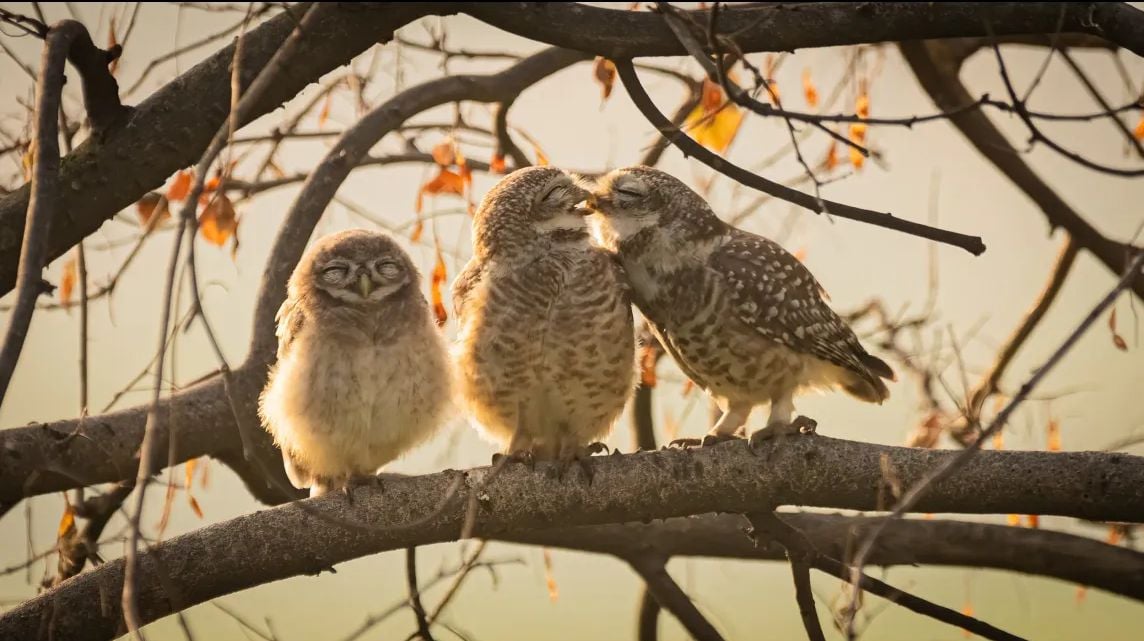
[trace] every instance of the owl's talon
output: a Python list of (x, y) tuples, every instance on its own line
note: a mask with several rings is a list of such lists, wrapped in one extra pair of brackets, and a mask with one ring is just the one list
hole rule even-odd
[(702, 441), (697, 438), (679, 438), (671, 441), (669, 443), (665, 449), (675, 448), (684, 449), (688, 449), (702, 446)]
[(709, 433), (702, 438), (701, 445), (703, 447), (708, 447), (718, 445), (730, 441), (741, 440), (743, 437), (733, 434), (721, 434), (717, 433), (713, 434)]
[(791, 436), (816, 434), (817, 421), (801, 415), (789, 423), (773, 423), (757, 431), (750, 436), (748, 444), (752, 451), (756, 451), (765, 441)]
[(605, 453), (606, 454), (611, 452), (610, 448), (603, 442), (593, 442), (584, 447), (585, 454), (589, 456), (601, 453)]

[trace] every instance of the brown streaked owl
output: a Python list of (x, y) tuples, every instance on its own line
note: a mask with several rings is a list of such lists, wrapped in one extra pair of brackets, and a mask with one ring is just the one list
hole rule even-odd
[(768, 425), (751, 436), (752, 445), (776, 435), (813, 431), (815, 422), (803, 416), (794, 418), (794, 396), (802, 390), (840, 388), (861, 400), (880, 404), (890, 393), (881, 378), (894, 380), (894, 373), (884, 361), (866, 352), (846, 323), (825, 303), (823, 289), (806, 267), (774, 241), (734, 228), (719, 219), (701, 196), (673, 176), (645, 166), (615, 170), (601, 179), (590, 203), (602, 214), (601, 232), (607, 246), (617, 254), (632, 289), (632, 298), (663, 345), (688, 377), (711, 394), (724, 412), (702, 443), (712, 444), (738, 436), (755, 405), (770, 403)]
[(515, 458), (578, 460), (598, 448), (597, 442), (607, 435), (636, 385), (635, 341), (631, 306), (617, 262), (604, 250), (591, 244), (585, 214), (590, 212), (580, 205), (590, 194), (563, 171), (549, 167), (533, 167), (515, 171), (495, 186), (483, 199), (474, 218), (473, 257), (453, 285), (454, 303), (461, 328), (456, 352), (460, 394), (479, 429)]
[(357, 229), (325, 236), (306, 251), (290, 278), (287, 297), (277, 315), (278, 361), (261, 396), (259, 410), (263, 425), (281, 448), (288, 477), (297, 488), (309, 488), (312, 498), (335, 488), (347, 489), (350, 480), (374, 475), (380, 468), (433, 435), (442, 424), (451, 405), (451, 375), (447, 349), (420, 286), (422, 277), (407, 254), (386, 234)]

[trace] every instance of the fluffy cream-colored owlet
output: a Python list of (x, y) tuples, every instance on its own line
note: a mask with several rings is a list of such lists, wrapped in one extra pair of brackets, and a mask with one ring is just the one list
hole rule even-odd
[(484, 198), (474, 218), (474, 256), (453, 285), (455, 310), (461, 325), (457, 357), (460, 394), (479, 428), (513, 457), (556, 458), (570, 463), (600, 448), (597, 442), (608, 434), (634, 388), (636, 372), (632, 310), (618, 265), (606, 251), (591, 244), (583, 204), (589, 193), (564, 172), (548, 166), (517, 170), (497, 184)]
[(793, 420), (795, 393), (812, 388), (839, 388), (864, 401), (881, 404), (890, 394), (881, 378), (894, 379), (893, 371), (884, 361), (866, 352), (850, 328), (824, 301), (822, 287), (804, 265), (775, 242), (724, 224), (701, 197), (673, 176), (645, 166), (615, 170), (601, 179), (591, 202), (602, 215), (604, 242), (617, 254), (632, 288), (632, 297), (663, 345), (688, 377), (714, 397), (724, 412), (702, 443), (710, 444), (738, 436), (755, 406), (769, 402), (771, 410), (767, 426), (751, 436), (751, 445), (776, 435), (814, 430), (815, 422), (801, 415)]
[(371, 231), (351, 230), (320, 238), (303, 256), (289, 280), (288, 295), (277, 315), (278, 361), (261, 396), (259, 409), (263, 424), (282, 451), (288, 477), (297, 488), (310, 488), (310, 496), (319, 496), (334, 488), (346, 489), (351, 479), (373, 475), (383, 466), (433, 435), (445, 420), (451, 401), (451, 377), (447, 349), (420, 288), (421, 276), (407, 254), (389, 236)]

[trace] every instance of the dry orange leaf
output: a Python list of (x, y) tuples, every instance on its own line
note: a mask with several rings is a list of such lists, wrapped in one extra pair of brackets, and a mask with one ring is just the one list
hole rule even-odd
[(188, 493), (188, 498), (189, 504), (192, 510), (198, 518), (203, 519), (203, 512), (195, 497)]
[(191, 487), (195, 470), (197, 465), (198, 459), (190, 459), (185, 464), (185, 480), (184, 484), (188, 491)]
[(1026, 519), (1027, 527), (1034, 529), (1039, 529), (1039, 515), (1026, 515)]
[(490, 172), (496, 174), (504, 174), (506, 169), (505, 156), (500, 153), (494, 153), (489, 165), (490, 165)]
[(559, 593), (558, 588), (553, 571), (553, 563), (550, 549), (544, 547), (543, 552), (543, 557), (545, 572), (546, 586), (550, 600), (555, 603), (558, 599)]
[(1061, 451), (1061, 446), (1060, 423), (1056, 418), (1050, 419), (1047, 428), (1047, 451)]
[(439, 242), (435, 234), (434, 238), (437, 243), (436, 261), (431, 278), (431, 296), (436, 322), (438, 326), (443, 326), (447, 322), (448, 316), (444, 302), (442, 289), (447, 279), (447, 275), (446, 266), (440, 248)]
[(62, 538), (75, 531), (75, 514), (71, 503), (65, 500), (65, 508), (60, 521), (57, 532), (57, 538)]
[(318, 118), (318, 128), (320, 129), (324, 127), (330, 115), (332, 105), (333, 93), (332, 91), (327, 94)]
[(465, 190), (463, 177), (459, 174), (442, 167), (437, 176), (423, 185), (418, 192), (415, 209), (416, 213), (420, 214), (423, 210), (423, 197), (427, 195), (454, 194), (463, 197)]
[(1144, 140), (1144, 114), (1142, 114), (1139, 123), (1135, 127), (1133, 132), (1135, 137), (1138, 139)]
[(802, 80), (805, 100), (808, 106), (814, 108), (818, 106), (819, 97), (817, 89), (813, 82), (810, 69), (806, 68), (803, 73)]
[(156, 192), (150, 192), (141, 197), (136, 204), (137, 213), (141, 223), (146, 227), (150, 225), (157, 208), (158, 210), (159, 219), (154, 224), (170, 218), (170, 214), (168, 204), (168, 199), (164, 197)]
[(1121, 528), (1114, 525), (1111, 525), (1106, 540), (1109, 545), (1118, 545), (1121, 541), (1123, 534)]
[(1010, 526), (1016, 527), (1020, 525), (1020, 516), (1016, 514), (1007, 514), (1007, 524)]
[(161, 538), (169, 522), (172, 507), (176, 489), (172, 483), (168, 483), (167, 486), (164, 504), (160, 519), (156, 527), (158, 533), (158, 537)]
[(641, 384), (650, 388), (654, 388), (657, 383), (656, 368), (656, 347), (649, 345), (645, 345), (640, 350)]
[[(114, 16), (111, 16), (108, 34), (108, 52), (119, 45), (116, 33), (116, 20)], [(111, 74), (114, 76), (117, 70), (119, 61), (121, 56), (118, 56), (108, 64), (108, 68)]]
[(834, 169), (839, 163), (837, 148), (838, 144), (837, 140), (832, 140), (830, 145), (828, 148), (826, 156), (823, 162), (824, 167), (829, 171)]
[[(967, 617), (974, 617), (974, 608), (971, 602), (967, 601), (960, 612)], [(969, 630), (963, 630), (963, 636), (966, 638), (970, 638), (974, 635)]]
[(236, 233), (237, 227), (236, 213), (231, 202), (224, 193), (216, 193), (208, 202), (199, 217), (200, 234), (205, 239), (215, 245), (221, 247)]
[(1077, 587), (1075, 599), (1078, 606), (1084, 603), (1087, 593), (1087, 587), (1082, 585), (1078, 585)]
[[(856, 145), (865, 146), (867, 129), (867, 125), (863, 123), (852, 123), (849, 127), (849, 140)], [(862, 167), (866, 157), (854, 146), (849, 146), (849, 155), (850, 161), (856, 170)]]
[(74, 254), (64, 265), (59, 287), (59, 295), (60, 301), (66, 309), (70, 305), (72, 296), (77, 280), (77, 261)]
[(181, 170), (176, 174), (174, 179), (168, 189), (166, 196), (168, 201), (180, 201), (185, 199), (189, 192), (191, 184), (191, 179), (194, 172), (191, 170)]
[(549, 158), (547, 156), (540, 147), (534, 144), (533, 146), (536, 157), (536, 166), (549, 166), (550, 164)]
[(934, 518), (934, 514), (932, 513), (926, 513), (922, 516), (923, 520), (933, 520)]
[(602, 96), (602, 101), (606, 101), (609, 98), (612, 91), (617, 72), (616, 68), (613, 62), (599, 55), (595, 60), (593, 70), (593, 74), (596, 81), (601, 84)]
[(800, 262), (805, 261), (808, 254), (806, 247), (800, 247), (793, 252), (793, 256)]
[(705, 80), (703, 86), (702, 99), (685, 120), (685, 128), (690, 131), (696, 141), (718, 153), (724, 153), (729, 147), (738, 132), (744, 116), (738, 107), (726, 101), (722, 89), (710, 80)]
[(1116, 324), (1116, 310), (1114, 306), (1111, 312), (1109, 319), (1109, 327), (1112, 334), (1113, 343), (1116, 348), (1122, 351), (1127, 351), (1128, 347), (1124, 338), (1118, 334)]
[(688, 379), (684, 384), (682, 391), (682, 395), (686, 397), (690, 395), (695, 389), (695, 385), (692, 380)]
[(419, 242), (423, 234), (424, 228), (424, 220), (419, 217), (416, 221), (412, 231), (410, 234), (410, 241), (414, 243)]
[(723, 105), (725, 98), (723, 90), (717, 83), (705, 78), (702, 83), (701, 88), (701, 98), (700, 105), (706, 113), (714, 113)]
[(430, 152), (435, 162), (442, 167), (448, 167), (454, 163), (455, 151), (456, 146), (454, 142), (451, 138), (447, 138), (442, 142), (434, 146)]

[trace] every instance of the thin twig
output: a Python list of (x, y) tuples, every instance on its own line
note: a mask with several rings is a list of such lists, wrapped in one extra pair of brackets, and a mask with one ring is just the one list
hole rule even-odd
[(434, 641), (431, 632), (425, 609), (422, 603), (416, 567), (416, 546), (406, 547), (406, 578), (409, 595), (409, 603), (415, 616), (418, 630), (417, 634), (424, 641)]
[(1107, 166), (1091, 161), (1077, 153), (1065, 148), (1044, 134), (1033, 121), (1032, 117), (1028, 114), (1023, 101), (1018, 98), (1009, 76), (1008, 71), (998, 45), (994, 42), (992, 46), (998, 66), (1001, 78), (1013, 104), (1016, 113), (1028, 129), (1030, 136), (1030, 145), (1040, 141), (1057, 153), (1080, 165), (1093, 170), (1112, 175), (1124, 177), (1131, 177), (1144, 176), (1144, 169), (1126, 169)]
[(1139, 157), (1144, 158), (1144, 145), (1114, 111), (1101, 92), (1067, 50), (1061, 49), (1059, 55), (1072, 70), (1074, 74), (1083, 85), (1097, 104), (1108, 113), (1108, 117), (1125, 138), (1129, 145), (1133, 147)]

